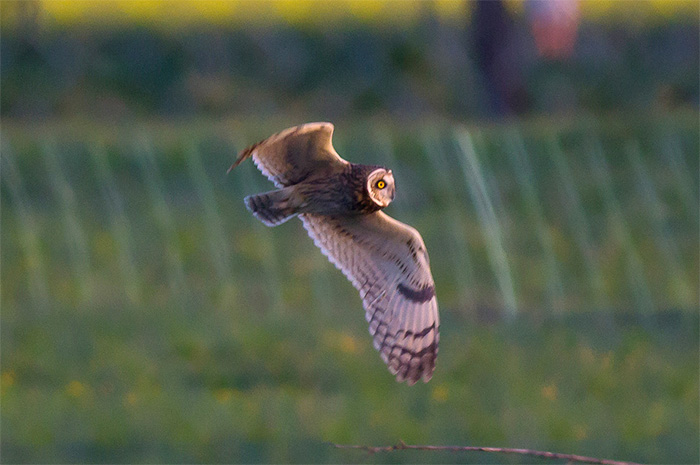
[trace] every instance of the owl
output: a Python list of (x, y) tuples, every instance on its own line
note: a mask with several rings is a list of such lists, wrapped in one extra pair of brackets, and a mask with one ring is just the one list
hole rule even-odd
[(332, 145), (333, 123), (309, 123), (284, 130), (243, 150), (229, 171), (251, 156), (257, 168), (279, 189), (247, 197), (243, 200), (248, 210), (266, 226), (277, 226), (295, 216), (299, 217), (312, 240), (336, 267), (340, 269), (360, 293), (373, 344), (397, 381), (413, 385), (420, 379), (427, 383), (431, 378), (435, 367), (439, 338), (439, 319), (437, 301), (426, 248), (417, 230), (388, 216), (381, 210), (391, 203), (395, 195), (395, 181), (392, 171), (384, 167), (350, 163), (339, 156)]

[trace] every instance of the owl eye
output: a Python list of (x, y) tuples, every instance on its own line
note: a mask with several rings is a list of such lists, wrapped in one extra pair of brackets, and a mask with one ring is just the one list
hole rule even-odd
[(384, 189), (386, 186), (386, 182), (382, 179), (377, 182), (376, 187), (380, 189)]

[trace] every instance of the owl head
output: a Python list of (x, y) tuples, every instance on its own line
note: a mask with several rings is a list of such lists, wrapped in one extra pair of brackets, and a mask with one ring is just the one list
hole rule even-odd
[(378, 207), (383, 208), (389, 205), (395, 197), (395, 185), (392, 171), (382, 168), (377, 168), (368, 175), (366, 187), (370, 198)]

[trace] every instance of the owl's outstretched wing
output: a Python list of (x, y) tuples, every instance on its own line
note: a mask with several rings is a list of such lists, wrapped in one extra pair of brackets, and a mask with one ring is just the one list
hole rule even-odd
[(309, 123), (286, 129), (241, 151), (229, 171), (251, 156), (258, 169), (279, 188), (299, 183), (305, 179), (311, 174), (320, 175), (331, 172), (341, 166), (348, 163), (339, 156), (332, 145), (333, 124), (325, 122)]
[(310, 236), (331, 262), (339, 268), (360, 292), (370, 331), (374, 338), (374, 345), (392, 373), (396, 375), (398, 382), (405, 381), (410, 385), (422, 378), (426, 383), (432, 376), (438, 351), (439, 331), (439, 316), (427, 251), (420, 235), (415, 229), (398, 221), (380, 211), (365, 215), (334, 217), (305, 214), (299, 215)]

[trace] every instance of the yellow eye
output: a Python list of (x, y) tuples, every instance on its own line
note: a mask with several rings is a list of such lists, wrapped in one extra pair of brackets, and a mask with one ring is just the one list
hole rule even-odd
[(376, 185), (378, 189), (384, 189), (386, 186), (386, 182), (383, 180), (379, 180)]

